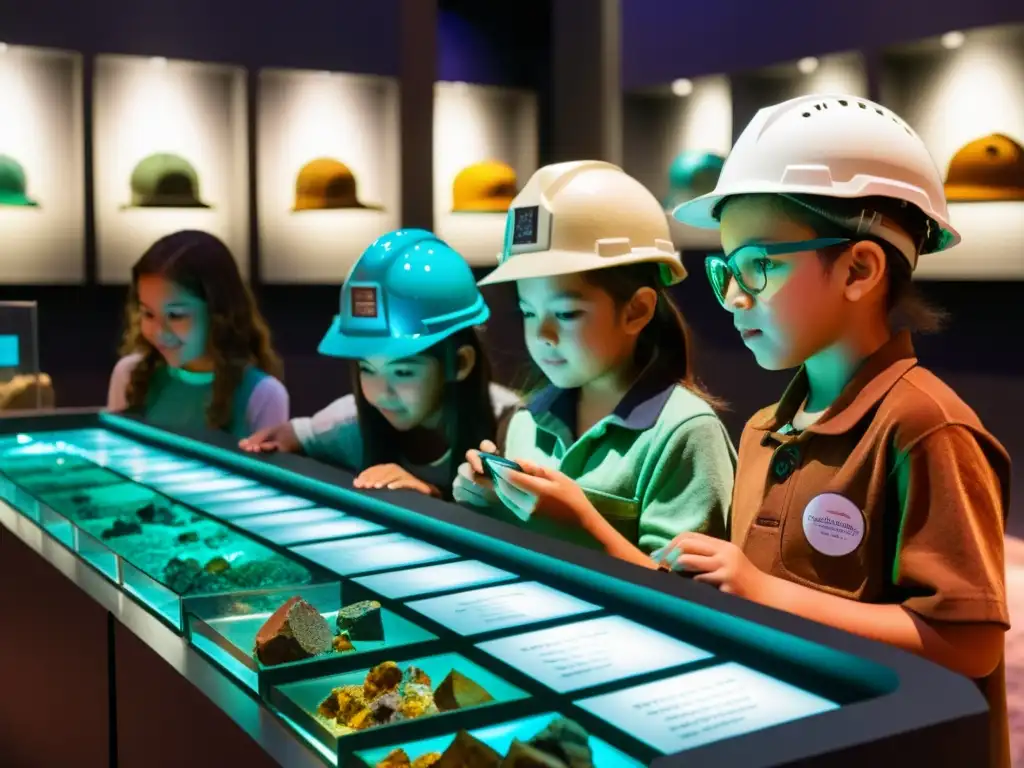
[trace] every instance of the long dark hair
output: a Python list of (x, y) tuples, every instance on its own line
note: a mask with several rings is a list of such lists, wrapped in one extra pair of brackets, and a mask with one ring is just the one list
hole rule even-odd
[[(474, 330), (465, 328), (424, 352), (440, 361), (445, 382), (442, 397), (442, 426), (448, 449), (448, 487), (440, 489), (447, 496), (459, 465), (468, 449), (478, 447), (483, 440), (494, 440), (497, 430), (496, 419), (490, 393), (491, 371), (488, 359)], [(358, 360), (352, 363), (353, 375), (353, 391), (356, 403), (363, 449), (363, 469), (385, 463), (398, 463), (401, 458), (401, 439), (397, 431), (364, 397), (360, 381)], [(475, 353), (475, 363), (469, 374), (461, 381), (457, 380), (458, 349), (465, 346), (471, 347)]]
[(212, 397), (206, 413), (207, 425), (215, 429), (226, 428), (232, 417), (234, 396), (248, 366), (252, 365), (281, 380), (283, 374), (281, 360), (272, 348), (269, 330), (257, 307), (251, 292), (242, 279), (234, 258), (225, 244), (209, 233), (193, 230), (183, 230), (164, 237), (154, 243), (134, 265), (126, 309), (126, 328), (121, 349), (122, 354), (141, 354), (141, 361), (133, 368), (126, 395), (129, 410), (139, 411), (144, 407), (153, 375), (165, 363), (161, 355), (143, 336), (140, 325), (138, 283), (142, 276), (160, 276), (195, 295), (206, 303), (209, 316), (208, 348), (214, 363), (214, 377)]
[(711, 395), (696, 378), (692, 359), (693, 345), (689, 328), (682, 313), (668, 292), (662, 277), (663, 267), (657, 263), (646, 262), (585, 272), (581, 275), (584, 280), (609, 294), (618, 310), (625, 306), (640, 288), (649, 287), (657, 293), (657, 303), (653, 317), (641, 332), (637, 341), (636, 358), (637, 365), (644, 365), (653, 360), (659, 374), (677, 382), (715, 408), (725, 408), (724, 402)]

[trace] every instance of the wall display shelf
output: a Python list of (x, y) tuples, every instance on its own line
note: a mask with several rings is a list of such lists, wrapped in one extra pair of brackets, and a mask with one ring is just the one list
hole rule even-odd
[(259, 210), (261, 277), (267, 283), (342, 283), (355, 260), (374, 239), (401, 226), (398, 88), (395, 79), (375, 76), (313, 71), (267, 69), (259, 72), (257, 174)]
[(688, 227), (671, 217), (671, 211), (676, 205), (713, 189), (724, 158), (731, 148), (733, 127), (730, 81), (726, 76), (716, 75), (689, 80), (681, 79), (665, 86), (627, 94), (623, 106), (623, 167), (662, 200), (667, 213), (675, 246), (683, 250), (716, 250), (720, 247), (718, 232)]
[(85, 205), (82, 59), (78, 53), (23, 46), (0, 44), (0, 234), (1, 283), (13, 284), (63, 284), (83, 282), (85, 273)]
[(922, 279), (963, 280), (1024, 279), (1024, 88), (1024, 25), (960, 31), (890, 50), (883, 55), (882, 100), (910, 124), (926, 144), (944, 177), (952, 224), (964, 238), (961, 244), (947, 252), (926, 256), (920, 262), (915, 276)]
[(535, 93), (515, 89), (447, 82), (440, 82), (435, 87), (434, 122), (434, 177), (435, 231), (475, 267), (495, 267), (503, 242), (506, 212), (516, 193), (538, 167), (538, 109)]
[(244, 276), (248, 271), (249, 237), (249, 169), (245, 70), (237, 67), (150, 57), (99, 55), (94, 63), (93, 166), (99, 282), (118, 285), (129, 282), (131, 267), (152, 243), (163, 236), (182, 229), (201, 229), (217, 236), (231, 249)]

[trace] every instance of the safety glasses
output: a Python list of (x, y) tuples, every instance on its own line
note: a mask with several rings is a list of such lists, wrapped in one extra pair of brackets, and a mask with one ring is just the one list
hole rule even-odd
[(772, 257), (833, 247), (850, 242), (849, 238), (820, 238), (811, 240), (783, 243), (749, 244), (739, 247), (729, 254), (715, 255), (709, 256), (706, 261), (706, 269), (709, 280), (719, 302), (725, 307), (725, 299), (731, 279), (735, 279), (742, 290), (750, 296), (756, 296), (767, 287), (768, 273)]

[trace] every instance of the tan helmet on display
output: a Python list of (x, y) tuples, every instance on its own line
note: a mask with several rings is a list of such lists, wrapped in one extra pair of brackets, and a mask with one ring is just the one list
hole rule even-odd
[(678, 206), (672, 213), (676, 220), (695, 227), (717, 228), (721, 204), (727, 197), (752, 194), (811, 195), (846, 199), (873, 196), (890, 197), (916, 206), (933, 224), (933, 233), (925, 244), (913, 244), (902, 230), (888, 225), (876, 212), (865, 211), (853, 219), (837, 222), (860, 234), (872, 234), (891, 243), (916, 267), (918, 253), (931, 253), (945, 250), (959, 243), (960, 236), (950, 224), (942, 176), (920, 137), (896, 113), (867, 99), (853, 96), (816, 94), (798, 97), (760, 110), (742, 132), (726, 161), (714, 191)]
[(668, 222), (661, 204), (650, 191), (615, 165), (599, 161), (577, 161), (549, 165), (537, 170), (512, 202), (506, 222), (504, 249), (498, 256), (499, 267), (480, 281), (481, 285), (576, 273), (647, 262), (662, 264), (666, 284), (674, 284), (685, 278), (686, 271), (672, 241)]

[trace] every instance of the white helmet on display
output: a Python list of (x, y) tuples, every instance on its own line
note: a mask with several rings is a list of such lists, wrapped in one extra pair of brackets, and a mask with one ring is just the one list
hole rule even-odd
[(678, 283), (687, 275), (680, 256), (673, 246), (668, 222), (661, 204), (650, 191), (615, 165), (599, 161), (577, 161), (549, 165), (537, 170), (512, 202), (507, 218), (503, 251), (498, 256), (499, 267), (480, 281), (481, 285), (576, 273), (646, 262), (662, 264), (666, 284)]
[[(931, 253), (948, 249), (960, 242), (960, 235), (951, 227), (941, 173), (919, 136), (895, 113), (869, 100), (854, 96), (817, 94), (799, 97), (759, 110), (741, 134), (728, 157), (714, 191), (678, 206), (672, 213), (677, 220), (694, 227), (717, 228), (720, 203), (728, 197), (749, 194), (810, 195), (847, 199), (874, 196), (894, 198), (916, 206), (929, 218), (936, 230), (925, 244), (913, 243), (903, 231), (888, 224), (876, 212), (864, 211), (857, 217), (835, 222), (851, 228), (859, 234), (872, 234), (893, 244), (915, 267), (918, 253)], [(811, 207), (827, 218), (837, 218)]]

